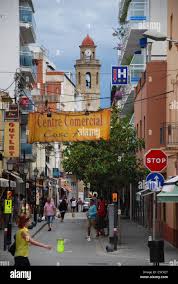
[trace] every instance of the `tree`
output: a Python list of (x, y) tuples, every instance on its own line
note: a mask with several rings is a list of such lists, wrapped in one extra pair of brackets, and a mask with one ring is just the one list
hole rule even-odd
[(89, 181), (93, 190), (98, 190), (101, 188), (106, 191), (109, 188), (113, 189), (119, 186), (125, 185), (138, 180), (140, 176), (145, 175), (140, 162), (136, 155), (137, 151), (142, 149), (144, 146), (144, 140), (136, 138), (136, 133), (128, 118), (120, 118), (118, 109), (114, 108), (112, 110), (110, 129), (110, 140), (106, 141), (102, 140), (98, 141), (92, 141), (68, 143), (64, 153), (63, 167), (66, 172), (72, 172), (78, 179), (83, 180), (86, 185)]

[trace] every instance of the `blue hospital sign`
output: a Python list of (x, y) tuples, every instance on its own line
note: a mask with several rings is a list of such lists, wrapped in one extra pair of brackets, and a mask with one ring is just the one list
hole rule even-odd
[(128, 83), (128, 66), (112, 66), (112, 85), (127, 85)]

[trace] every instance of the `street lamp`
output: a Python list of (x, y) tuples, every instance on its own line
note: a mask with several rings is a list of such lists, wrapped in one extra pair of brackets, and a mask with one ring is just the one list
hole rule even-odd
[(143, 33), (143, 36), (156, 41), (167, 41), (172, 42), (176, 44), (178, 44), (178, 40), (173, 40), (172, 38), (168, 38), (165, 34), (162, 34), (158, 32), (152, 31), (147, 31)]
[[(178, 48), (178, 40), (173, 40), (172, 38), (168, 38), (165, 34), (162, 34), (158, 32), (152, 31), (147, 31), (143, 33), (143, 36), (149, 39), (156, 41), (168, 41), (170, 43), (174, 43)], [(148, 56), (149, 60), (148, 60), (150, 63), (151, 59), (151, 54), (152, 46), (152, 42), (149, 42), (148, 45)]]
[[(12, 227), (11, 221), (12, 215), (12, 211), (11, 213), (5, 214), (5, 219), (4, 236), (4, 252), (6, 249), (7, 245), (10, 245), (11, 243)], [(8, 173), (8, 178), (9, 182), (8, 186), (8, 190), (6, 190), (6, 199), (12, 198), (10, 193), (10, 197), (7, 196), (8, 191), (10, 192), (11, 187), (10, 178), (10, 173)], [(13, 170), (13, 163), (10, 162), (12, 161), (8, 161), (7, 164), (7, 169), (9, 172)]]
[(28, 203), (27, 200), (27, 196), (26, 181), (26, 177), (28, 172), (28, 168), (25, 166), (23, 165), (25, 164), (21, 164), (19, 167), (20, 172), (23, 177), (24, 182), (24, 186), (25, 200), (25, 206), (24, 204), (25, 208), (25, 215), (26, 213), (26, 204)]
[(36, 205), (36, 180), (39, 172), (37, 168), (35, 168), (33, 172), (34, 173), (35, 183), (35, 191), (34, 206), (34, 220), (35, 226), (37, 222), (37, 218)]

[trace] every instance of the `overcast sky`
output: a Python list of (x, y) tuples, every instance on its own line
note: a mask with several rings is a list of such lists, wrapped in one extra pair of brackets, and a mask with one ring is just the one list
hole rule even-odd
[[(97, 46), (96, 57), (100, 60), (102, 65), (101, 72), (101, 97), (106, 97), (110, 96), (110, 91), (111, 65), (117, 64), (117, 51), (112, 48), (117, 45), (117, 41), (113, 38), (112, 33), (113, 32), (112, 27), (117, 28), (118, 8), (118, 0), (34, 0), (35, 12), (35, 17), (37, 28), (38, 43), (46, 47), (49, 53), (49, 57), (54, 63), (57, 69), (63, 71), (71, 71), (75, 78), (75, 70), (74, 68), (75, 60), (79, 58), (80, 50), (79, 52), (79, 47), (88, 32)], [(105, 100), (101, 100), (101, 107), (108, 107), (110, 100), (103, 99)]]

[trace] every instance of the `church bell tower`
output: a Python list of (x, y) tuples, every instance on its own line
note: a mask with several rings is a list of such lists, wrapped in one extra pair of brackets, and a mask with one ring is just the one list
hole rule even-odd
[(76, 90), (82, 94), (82, 110), (95, 111), (97, 111), (100, 107), (100, 69), (101, 65), (99, 60), (97, 59), (96, 58), (96, 46), (94, 42), (91, 37), (87, 35), (80, 46), (80, 59), (76, 60), (75, 68), (76, 74)]

